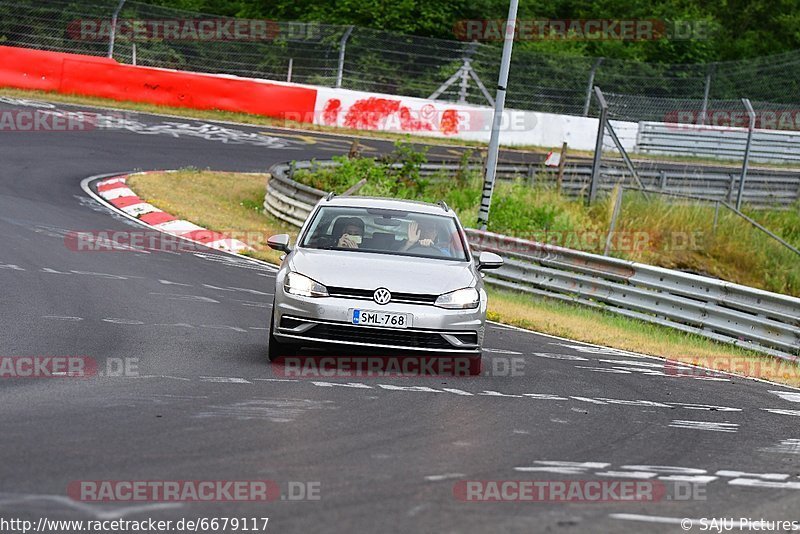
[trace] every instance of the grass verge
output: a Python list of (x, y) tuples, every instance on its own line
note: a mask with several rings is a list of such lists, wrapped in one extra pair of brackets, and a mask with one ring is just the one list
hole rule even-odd
[[(768, 357), (758, 353), (718, 343), (699, 336), (686, 334), (664, 327), (566, 303), (490, 288), (489, 319), (557, 336), (648, 354), (688, 363), (694, 363), (800, 387), (800, 366)], [(297, 229), (261, 213), (266, 175), (227, 173), (192, 170), (182, 170), (174, 173), (153, 173), (131, 177), (128, 184), (143, 199), (172, 214), (213, 230), (242, 235), (254, 251), (248, 255), (274, 263), (278, 263), (280, 254), (267, 248), (266, 240), (271, 234), (288, 233), (296, 238)]]
[[(800, 297), (800, 258), (793, 252), (723, 207), (716, 214), (714, 205), (708, 202), (674, 201), (658, 195), (644, 197), (641, 192), (625, 191), (614, 233), (609, 244), (608, 255), (619, 258), (713, 277), (774, 292)], [(523, 177), (515, 181), (499, 181), (495, 186), (488, 231), (604, 255), (614, 209), (615, 195), (602, 195), (589, 207), (583, 200), (560, 193), (554, 185), (537, 176), (534, 187)], [(357, 194), (430, 201), (445, 200), (458, 214), (465, 225), (470, 226), (476, 221), (483, 187), (482, 177), (462, 166), (456, 174), (430, 177), (421, 176), (419, 170), (426, 157), (424, 152), (415, 151), (415, 147), (398, 142), (394, 153), (384, 159), (336, 157), (340, 165), (312, 171), (302, 170), (295, 173), (296, 180), (323, 190), (342, 193), (365, 177), (368, 181)], [(796, 247), (800, 249), (800, 202), (790, 210), (746, 210), (748, 214), (782, 236)], [(402, 163), (401, 169), (393, 169), (387, 163)]]

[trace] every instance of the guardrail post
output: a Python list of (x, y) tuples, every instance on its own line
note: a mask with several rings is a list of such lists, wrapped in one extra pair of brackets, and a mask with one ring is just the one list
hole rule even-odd
[(341, 88), (343, 75), (343, 71), (345, 58), (345, 53), (346, 43), (348, 39), (354, 28), (352, 25), (347, 28), (340, 41), (339, 52), (339, 58), (338, 62), (336, 88)]
[(720, 205), (719, 201), (715, 201), (715, 209), (712, 228), (712, 234), (715, 234), (718, 222), (719, 213), (719, 209)]
[(729, 178), (728, 191), (726, 197), (726, 202), (730, 203), (732, 199), (735, 180), (736, 180), (736, 175), (735, 175), (731, 173), (729, 174)]
[(296, 161), (292, 160), (290, 163), (288, 178), (292, 180), (294, 179), (294, 177), (296, 166)]
[(527, 170), (528, 186), (533, 187), (535, 183), (535, 178), (536, 174), (535, 171), (535, 167), (533, 164), (529, 164)]
[(115, 43), (116, 31), (118, 16), (126, 0), (120, 0), (117, 6), (112, 15), (111, 27), (110, 31), (108, 52), (107, 55), (108, 58), (113, 58), (114, 47)]
[(606, 240), (603, 254), (607, 256), (609, 252), (618, 217), (620, 212), (623, 199), (623, 193), (624, 187), (619, 183), (616, 193), (609, 230)]
[(745, 184), (749, 162), (752, 141), (755, 125), (755, 113), (750, 101), (746, 97), (741, 100), (747, 111), (749, 118), (749, 122), (747, 139), (744, 156), (743, 164), (739, 186), (736, 203), (736, 209), (740, 211), (743, 198)]
[(660, 174), (660, 178), (659, 187), (661, 191), (666, 190), (667, 186), (667, 175), (666, 171), (662, 169), (659, 174)]
[(595, 86), (594, 91), (600, 106), (600, 112), (595, 150), (593, 159), (589, 193), (587, 202), (590, 206), (596, 198), (597, 193), (597, 189), (599, 185), (601, 160), (604, 135), (607, 116), (608, 105), (599, 87)]

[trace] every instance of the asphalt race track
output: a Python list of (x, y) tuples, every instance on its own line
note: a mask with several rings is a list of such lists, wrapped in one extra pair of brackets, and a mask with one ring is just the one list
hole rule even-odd
[[(269, 518), (268, 532), (681, 532), (681, 518), (800, 520), (800, 393), (782, 386), (739, 379), (707, 380), (668, 370), (660, 360), (492, 325), (487, 334), (483, 376), (361, 379), (282, 379), (266, 360), (266, 330), (275, 274), (272, 268), (219, 253), (74, 252), (64, 245), (68, 231), (135, 229), (133, 225), (91, 199), (79, 186), (85, 178), (106, 173), (188, 167), (262, 172), (275, 162), (328, 157), (348, 151), (350, 139), (330, 136), (132, 114), (125, 127), (66, 132), (0, 132), (0, 356), (87, 356), (105, 367), (119, 361), (136, 364), (126, 376), (0, 379), (0, 518), (94, 519)], [(287, 496), (290, 486), (318, 490), (318, 498), (265, 502), (84, 502), (67, 495), (71, 481), (273, 480)], [(668, 487), (670, 494), (654, 502), (464, 502), (453, 489), (466, 481), (535, 480), (557, 481), (651, 480)], [(369, 153), (390, 150), (390, 142), (363, 141)], [(0, 111), (45, 104), (1, 102)], [(693, 495), (674, 495), (692, 484)]]

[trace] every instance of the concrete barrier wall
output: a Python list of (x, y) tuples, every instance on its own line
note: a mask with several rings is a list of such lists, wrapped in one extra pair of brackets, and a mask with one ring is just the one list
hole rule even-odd
[[(48, 91), (197, 109), (213, 109), (250, 113), (323, 125), (346, 127), (361, 130), (384, 131), (488, 142), (492, 123), (492, 108), (381, 94), (236, 77), (127, 65), (109, 58), (0, 46), (0, 86)], [(525, 145), (558, 147), (565, 141), (575, 150), (594, 150), (598, 120), (593, 118), (514, 110), (507, 110), (502, 124), (501, 143), (508, 145)], [(624, 146), (632, 152), (639, 131), (637, 123), (612, 121)], [(611, 140), (606, 138), (605, 147), (611, 147)]]

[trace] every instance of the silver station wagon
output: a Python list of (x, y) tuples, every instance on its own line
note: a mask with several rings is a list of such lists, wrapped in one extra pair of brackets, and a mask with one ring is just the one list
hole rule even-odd
[(268, 350), (270, 359), (293, 354), (300, 346), (346, 346), (373, 349), (387, 349), (433, 354), (454, 354), (480, 361), (485, 328), (487, 298), (480, 270), (501, 267), (502, 258), (487, 251), (473, 258), (457, 215), (446, 204), (364, 197), (329, 197), (318, 203), (302, 227), (296, 245), (291, 248), (287, 234), (272, 236), (268, 241), (270, 248), (287, 252), (277, 275)]

